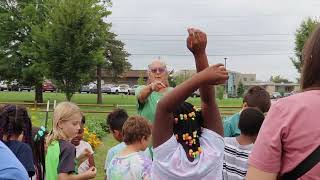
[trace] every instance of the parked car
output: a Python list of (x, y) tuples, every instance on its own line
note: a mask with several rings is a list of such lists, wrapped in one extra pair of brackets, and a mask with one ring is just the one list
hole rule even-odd
[(129, 92), (130, 95), (135, 95), (135, 91), (138, 86), (139, 88), (139, 85), (133, 85), (135, 86), (130, 87)]
[(191, 94), (191, 97), (200, 97), (200, 92), (198, 88), (196, 91)]
[(89, 91), (90, 91), (91, 94), (97, 94), (97, 86), (95, 85), (96, 86), (92, 86)]
[(8, 87), (6, 82), (4, 81), (0, 81), (0, 91), (8, 90)]
[(56, 86), (51, 82), (49, 81), (45, 81), (47, 82), (44, 82), (42, 86), (42, 90), (43, 92), (47, 92), (48, 91), (53, 92), (57, 90)]
[(26, 91), (30, 92), (32, 89), (32, 87), (31, 86), (19, 85), (18, 87), (18, 91)]
[(79, 91), (79, 93), (90, 93), (90, 87), (87, 85), (83, 86), (82, 86)]
[(125, 84), (120, 84), (120, 85), (112, 87), (111, 89), (111, 93), (114, 94), (124, 93), (125, 94), (129, 94), (129, 89), (130, 89), (129, 85)]
[(273, 92), (271, 95), (271, 99), (277, 99), (282, 97), (282, 95), (278, 92)]
[(287, 97), (292, 95), (291, 91), (290, 93), (284, 93), (284, 96), (282, 97)]
[(111, 87), (108, 85), (103, 85), (101, 88), (101, 92), (104, 93), (110, 94), (111, 92)]

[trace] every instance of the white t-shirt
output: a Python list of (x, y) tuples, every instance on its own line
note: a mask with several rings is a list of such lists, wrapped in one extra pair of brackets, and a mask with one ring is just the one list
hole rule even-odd
[(154, 159), (152, 169), (152, 179), (156, 180), (161, 179), (165, 179), (176, 180), (180, 179), (185, 180), (192, 180), (196, 179), (209, 180), (222, 180), (223, 159), (224, 155), (224, 142), (223, 137), (212, 131), (208, 129), (203, 128), (202, 133), (200, 139), (200, 145), (202, 149), (202, 152), (199, 157), (195, 159), (192, 163), (188, 159), (185, 151), (181, 144), (178, 143), (174, 135), (167, 141), (161, 145), (154, 149)]
[[(74, 147), (76, 148), (76, 157), (79, 157), (83, 152), (85, 148), (89, 149), (93, 154), (93, 150), (91, 146), (88, 142), (81, 140), (79, 145)], [(83, 173), (88, 170), (89, 170), (90, 166), (89, 168), (89, 163), (88, 159), (82, 163), (78, 168), (78, 172), (79, 174)]]

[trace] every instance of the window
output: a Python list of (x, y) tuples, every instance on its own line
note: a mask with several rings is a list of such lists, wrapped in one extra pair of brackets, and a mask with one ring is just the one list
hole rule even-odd
[(248, 81), (247, 80), (246, 76), (245, 78), (243, 78), (244, 81)]

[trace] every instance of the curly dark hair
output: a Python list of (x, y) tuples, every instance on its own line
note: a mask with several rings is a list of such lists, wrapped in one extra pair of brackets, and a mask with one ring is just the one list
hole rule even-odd
[(133, 117), (129, 117), (127, 121), (124, 124), (122, 130), (123, 138), (123, 142), (124, 142), (128, 145), (141, 141), (144, 137), (146, 139), (151, 136), (151, 126), (146, 119), (140, 116), (131, 116)]
[(0, 139), (3, 140), (3, 136), (4, 134), (8, 136), (8, 138), (13, 135), (18, 135), (22, 133), (23, 131), (23, 141), (31, 146), (31, 142), (32, 136), (31, 132), (32, 130), (32, 124), (27, 112), (26, 108), (22, 106), (13, 105), (13, 104), (3, 106), (0, 110)]
[(201, 128), (203, 125), (203, 119), (201, 113), (201, 111), (195, 109), (195, 107), (191, 104), (187, 102), (184, 102), (178, 106), (175, 112), (173, 113), (174, 119), (173, 131), (176, 137), (178, 142), (183, 146), (186, 151), (186, 153), (191, 156), (190, 157), (194, 158), (198, 155), (197, 152), (199, 152), (200, 144), (199, 139), (201, 136)]

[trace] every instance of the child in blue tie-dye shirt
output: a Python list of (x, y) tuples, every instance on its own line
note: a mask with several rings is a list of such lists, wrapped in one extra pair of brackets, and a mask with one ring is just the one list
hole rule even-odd
[(107, 175), (108, 179), (116, 180), (129, 179), (150, 179), (150, 174), (152, 162), (151, 159), (143, 152), (147, 148), (149, 139), (151, 134), (151, 127), (146, 119), (140, 116), (133, 116), (128, 119), (124, 124), (122, 129), (123, 141), (127, 146), (117, 155), (112, 159), (110, 163), (107, 171)]

